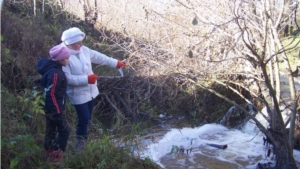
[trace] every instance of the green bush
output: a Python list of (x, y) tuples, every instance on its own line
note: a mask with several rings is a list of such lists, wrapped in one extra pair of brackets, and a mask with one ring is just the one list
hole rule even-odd
[[(47, 163), (44, 154), (43, 144), (45, 129), (44, 111), (42, 110), (42, 106), (44, 103), (42, 99), (42, 92), (35, 89), (26, 89), (22, 92), (16, 95), (12, 94), (9, 90), (2, 86), (1, 95), (2, 96), (1, 103), (2, 107), (1, 120), (1, 131), (2, 135), (1, 146), (1, 168), (48, 168), (54, 167), (54, 165)], [(126, 147), (120, 148), (112, 141), (108, 135), (99, 131), (99, 125), (97, 119), (93, 119), (91, 129), (94, 133), (90, 133), (91, 136), (87, 143), (87, 148), (85, 152), (81, 154), (74, 153), (74, 143), (75, 139), (72, 137), (69, 138), (67, 150), (64, 155), (64, 159), (62, 165), (71, 168), (148, 168), (157, 168), (157, 166), (148, 159), (147, 163), (131, 154), (131, 143)], [(67, 102), (66, 111), (68, 118), (68, 122), (71, 129), (71, 133), (75, 133), (76, 123), (76, 114), (74, 109), (70, 102)], [(129, 138), (122, 141), (137, 143), (133, 140), (133, 136), (139, 132), (139, 125), (136, 127), (132, 126), (132, 133), (128, 134)]]
[[(95, 46), (93, 37), (100, 37), (92, 35), (97, 30), (91, 30), (87, 31), (82, 22), (78, 22), (74, 25), (70, 19), (71, 15), (60, 11), (59, 8), (46, 4), (44, 14), (41, 13), (41, 5), (43, 1), (37, 0), (37, 13), (34, 17), (32, 13), (33, 5), (32, 1), (27, 0), (15, 3), (15, 1), (8, 0), (3, 2), (1, 13), (2, 17), (1, 26), (1, 92), (1, 168), (48, 168), (54, 168), (56, 167), (46, 162), (43, 146), (45, 129), (45, 121), (44, 112), (42, 108), (44, 103), (42, 96), (43, 91), (35, 86), (31, 77), (37, 77), (36, 64), (39, 57), (48, 57), (48, 50), (53, 46), (61, 42), (60, 37), (62, 31), (72, 26), (80, 27), (89, 37), (86, 42), (87, 46), (94, 45), (93, 49), (98, 50), (99, 46)], [(133, 156), (128, 148), (118, 148), (110, 138), (108, 134), (99, 132), (101, 125), (97, 119), (93, 119), (90, 129), (90, 137), (87, 143), (87, 151), (81, 154), (76, 154), (73, 150), (77, 120), (77, 116), (74, 108), (67, 99), (66, 106), (67, 119), (71, 130), (71, 135), (68, 141), (67, 151), (65, 153), (62, 165), (67, 168), (158, 168), (149, 159), (144, 161)], [(101, 71), (102, 75), (108, 73), (105, 71)], [(108, 54), (113, 51), (105, 50)], [(115, 74), (119, 73), (115, 70), (113, 70)]]

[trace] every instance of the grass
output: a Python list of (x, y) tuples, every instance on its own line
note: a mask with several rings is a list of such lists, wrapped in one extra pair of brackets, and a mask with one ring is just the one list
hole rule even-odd
[[(1, 115), (1, 168), (14, 168), (18, 169), (25, 168), (56, 168), (56, 166), (51, 164), (46, 161), (43, 146), (45, 127), (45, 122), (43, 112), (39, 110), (40, 97), (33, 97), (37, 93), (35, 89), (31, 90), (27, 89), (26, 92), (22, 92), (18, 94), (13, 94), (4, 87), (2, 85), (1, 90), (1, 106), (2, 110)], [(77, 117), (73, 107), (68, 103), (66, 107), (66, 113), (68, 116), (68, 123), (71, 129), (71, 135), (68, 141), (67, 151), (64, 154), (64, 159), (60, 165), (66, 168), (92, 168), (106, 169), (111, 168), (125, 169), (144, 168), (151, 169), (160, 168), (149, 159), (144, 160), (137, 157), (132, 154), (129, 147), (120, 148), (111, 138), (110, 133), (100, 132), (98, 127), (102, 125), (95, 119), (90, 131), (91, 138), (87, 142), (86, 151), (80, 154), (74, 152), (75, 137), (74, 135), (76, 127)], [(127, 133), (128, 137), (137, 134), (138, 131), (134, 129), (131, 133)], [(126, 139), (126, 141), (134, 141), (130, 139)]]

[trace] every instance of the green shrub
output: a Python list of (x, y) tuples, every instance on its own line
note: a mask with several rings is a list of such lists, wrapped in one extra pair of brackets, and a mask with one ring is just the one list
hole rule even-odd
[(109, 137), (104, 135), (101, 139), (93, 140), (88, 143), (86, 147), (86, 152), (78, 154), (74, 153), (68, 154), (68, 159), (65, 161), (67, 166), (73, 168), (95, 168), (99, 169), (116, 168), (120, 169), (124, 168), (125, 169), (138, 168), (140, 169), (145, 168), (149, 169), (158, 167), (152, 162), (143, 163), (143, 160), (135, 158), (128, 153), (128, 150), (119, 148), (115, 146), (115, 144)]

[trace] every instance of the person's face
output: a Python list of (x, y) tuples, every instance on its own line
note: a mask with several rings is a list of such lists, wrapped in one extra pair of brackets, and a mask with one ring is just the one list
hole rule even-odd
[(58, 61), (61, 65), (66, 66), (69, 62), (69, 58), (66, 58)]
[(80, 42), (77, 42), (73, 44), (68, 45), (68, 47), (74, 50), (78, 50), (79, 51), (82, 45), (82, 41), (78, 41)]

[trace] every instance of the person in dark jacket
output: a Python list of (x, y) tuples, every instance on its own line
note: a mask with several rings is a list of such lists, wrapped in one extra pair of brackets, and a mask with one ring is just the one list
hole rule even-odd
[(66, 148), (69, 135), (69, 129), (64, 111), (67, 86), (67, 79), (63, 71), (62, 72), (62, 67), (67, 65), (69, 62), (70, 52), (66, 47), (61, 45), (57, 45), (52, 48), (49, 52), (51, 59), (45, 58), (39, 58), (37, 66), (37, 70), (42, 76), (41, 85), (44, 89), (44, 97), (45, 103), (44, 107), (46, 122), (46, 130), (45, 137), (44, 146), (46, 153), (46, 157), (49, 162), (56, 162), (61, 161), (64, 152)]

